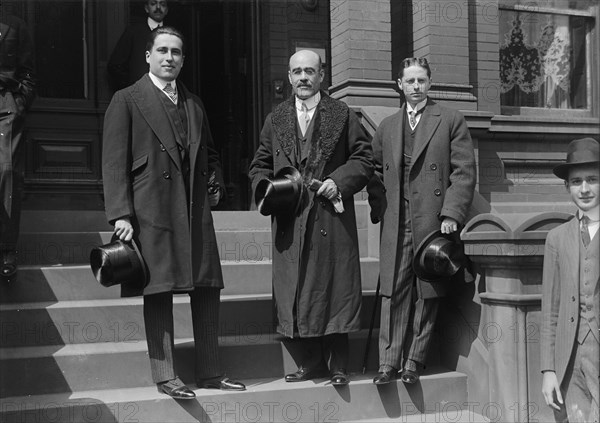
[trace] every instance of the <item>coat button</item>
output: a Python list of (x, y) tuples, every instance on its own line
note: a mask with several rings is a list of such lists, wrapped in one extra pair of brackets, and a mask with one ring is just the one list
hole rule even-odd
[(320, 230), (320, 231), (322, 235), (323, 236), (327, 236), (327, 231), (323, 229)]
[(202, 176), (206, 176), (207, 174), (207, 172), (205, 171), (203, 171), (201, 172)]
[(162, 144), (160, 144), (160, 150), (163, 152), (167, 151), (166, 150), (165, 146)]
[(385, 168), (385, 170), (389, 170), (389, 165), (390, 164), (386, 163)]
[(278, 148), (275, 152), (275, 154), (277, 157), (280, 153), (280, 151)]
[(387, 192), (385, 191), (387, 191), (385, 187), (383, 189), (382, 187), (382, 192), (385, 193)]
[(576, 299), (573, 295), (571, 298), (571, 299), (573, 303)]
[(570, 319), (570, 322), (574, 322), (574, 318), (572, 316)]
[(439, 189), (435, 189), (434, 191), (434, 195), (436, 196), (440, 196), (441, 194), (441, 190)]
[(168, 171), (164, 171), (163, 174), (163, 178), (166, 179), (170, 179), (171, 177), (170, 173)]
[(435, 171), (436, 169), (437, 171), (437, 165), (434, 163), (433, 162), (430, 166), (430, 169)]
[(204, 150), (204, 145), (201, 144), (200, 146), (200, 150)]

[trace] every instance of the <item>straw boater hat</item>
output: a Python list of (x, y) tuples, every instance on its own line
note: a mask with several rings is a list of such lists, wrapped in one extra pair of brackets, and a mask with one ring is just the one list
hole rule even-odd
[(560, 178), (566, 180), (568, 176), (569, 169), (576, 166), (599, 164), (599, 142), (591, 138), (576, 139), (569, 143), (567, 151), (567, 156), (566, 163), (557, 166), (553, 169), (553, 173)]

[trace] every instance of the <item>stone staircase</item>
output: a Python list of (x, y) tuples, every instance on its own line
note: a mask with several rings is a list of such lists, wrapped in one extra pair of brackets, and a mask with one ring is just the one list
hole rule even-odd
[(283, 375), (296, 369), (294, 345), (287, 342), (273, 331), (273, 307), (271, 297), (271, 238), (268, 219), (255, 212), (214, 212), (225, 283), (222, 293), (219, 325), (221, 365), (226, 374), (247, 384), (246, 392), (226, 392), (198, 389), (193, 384), (193, 340), (188, 295), (175, 295), (174, 308), (178, 373), (197, 393), (197, 401), (179, 402), (159, 393), (151, 379), (146, 347), (141, 298), (119, 298), (119, 287), (104, 288), (96, 282), (87, 264), (90, 248), (110, 241), (110, 228), (103, 224), (103, 213), (89, 212), (24, 213), (24, 229), (20, 241), (20, 268), (18, 280), (0, 284), (0, 422), (259, 422), (394, 421), (478, 422), (486, 420), (468, 408), (468, 378), (463, 374), (442, 368), (435, 356), (419, 384), (408, 388), (400, 382), (377, 388), (371, 382), (377, 368), (376, 331), (369, 353), (368, 372), (363, 376), (361, 369), (377, 279), (378, 261), (372, 254), (367, 205), (357, 202), (363, 285), (363, 330), (350, 336), (352, 381), (348, 387), (334, 388), (326, 379), (286, 385)]

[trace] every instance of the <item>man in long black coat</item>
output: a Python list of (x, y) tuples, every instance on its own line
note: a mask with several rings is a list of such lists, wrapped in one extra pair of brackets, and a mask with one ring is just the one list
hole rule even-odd
[(35, 95), (35, 83), (33, 69), (33, 45), (27, 27), (23, 21), (5, 12), (0, 4), (0, 277), (8, 279), (14, 276), (17, 270), (17, 255), (16, 248), (19, 232), (23, 178), (24, 132), (23, 133), (25, 114)]
[(122, 296), (144, 295), (144, 318), (153, 380), (167, 394), (178, 399), (191, 399), (196, 395), (176, 376), (173, 358), (174, 343), (172, 305), (172, 292), (188, 292), (190, 296), (196, 352), (195, 380), (199, 387), (238, 390), (246, 389), (243, 384), (224, 378), (220, 371), (217, 334), (220, 290), (223, 286), (222, 274), (210, 208), (218, 203), (222, 191), (208, 195), (209, 177), (214, 173), (223, 187), (220, 165), (211, 135), (206, 113), (200, 99), (191, 93), (176, 79), (183, 64), (183, 37), (176, 29), (162, 26), (151, 33), (146, 54), (150, 72), (133, 85), (115, 94), (106, 112), (103, 139), (103, 178), (107, 220), (115, 226), (115, 234), (125, 241), (135, 239), (148, 267), (148, 285), (143, 289), (126, 285), (122, 286)]
[[(319, 89), (324, 76), (319, 55), (304, 49), (293, 55), (289, 63), (289, 79), (295, 95), (275, 108), (266, 119), (261, 135), (260, 145), (252, 162), (249, 174), (254, 188), (261, 180), (272, 177), (283, 167), (292, 166), (299, 170), (307, 184), (314, 179), (324, 182), (318, 190), (305, 190), (297, 213), (292, 216), (277, 216), (272, 220), (273, 247), (273, 291), (277, 308), (278, 332), (288, 337), (299, 338), (305, 353), (297, 372), (285, 376), (287, 382), (294, 382), (325, 376), (329, 367), (333, 385), (347, 385), (348, 333), (360, 329), (361, 284), (356, 222), (353, 196), (365, 186), (373, 172), (371, 145), (356, 115), (343, 103), (331, 98)], [(345, 210), (341, 214), (335, 210), (332, 201), (341, 200)]]

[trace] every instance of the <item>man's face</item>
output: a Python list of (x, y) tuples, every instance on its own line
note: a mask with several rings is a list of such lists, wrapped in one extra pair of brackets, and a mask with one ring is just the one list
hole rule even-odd
[(398, 82), (399, 87), (404, 93), (407, 102), (413, 107), (417, 104), (425, 99), (431, 86), (431, 81), (427, 74), (426, 69), (416, 65), (414, 65), (404, 69), (402, 78)]
[(166, 16), (168, 12), (168, 6), (166, 0), (148, 0), (144, 7), (147, 14), (152, 19), (157, 22), (162, 22)]
[(315, 53), (311, 51), (300, 51), (290, 58), (288, 75), (289, 81), (292, 86), (293, 91), (296, 96), (301, 99), (306, 99), (311, 97), (317, 93), (325, 75), (319, 65), (319, 56)]
[(183, 48), (183, 42), (179, 37), (169, 34), (159, 34), (155, 39), (151, 51), (146, 53), (146, 60), (149, 65), (149, 69), (152, 74), (165, 81), (174, 81), (178, 76), (184, 63)]
[(579, 167), (575, 167), (569, 170), (568, 180), (566, 181), (566, 185), (573, 201), (581, 211), (588, 211), (598, 206), (600, 201), (599, 192), (600, 191), (599, 176), (600, 171), (596, 165), (590, 165), (592, 166)]

